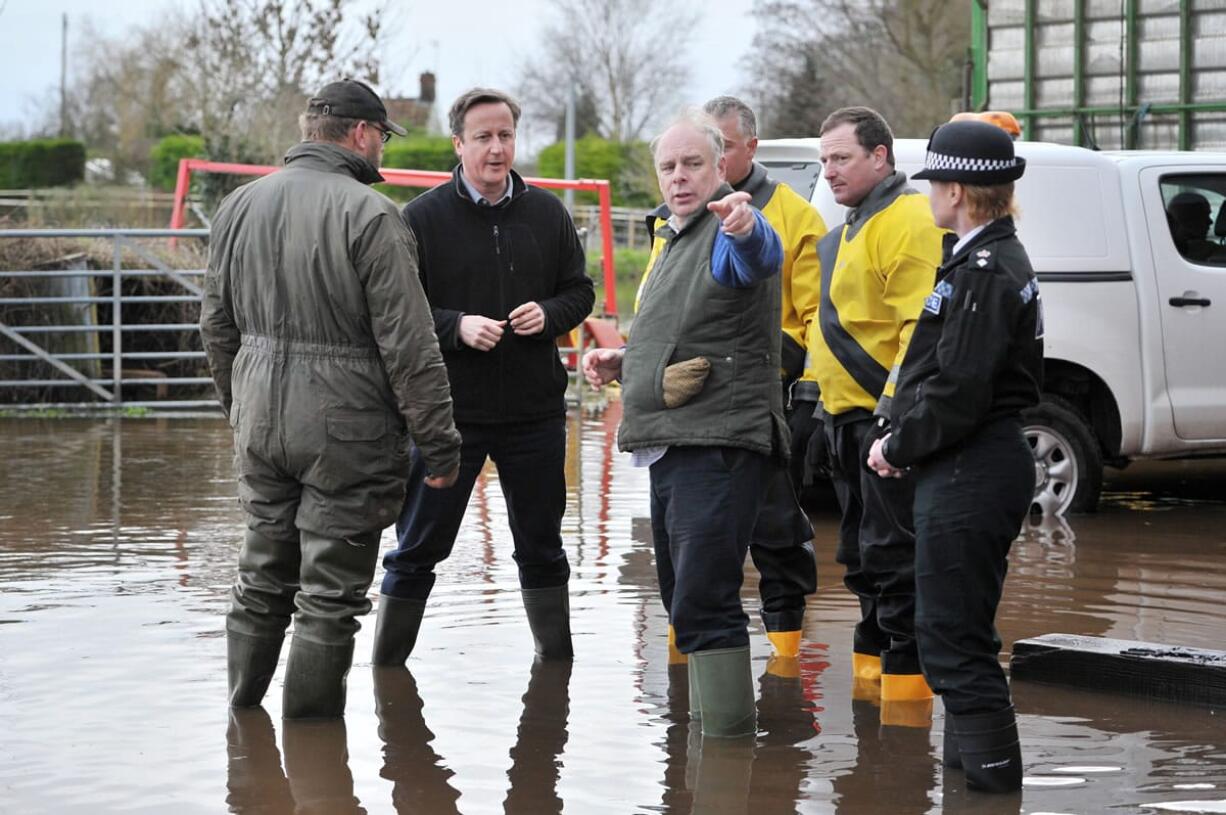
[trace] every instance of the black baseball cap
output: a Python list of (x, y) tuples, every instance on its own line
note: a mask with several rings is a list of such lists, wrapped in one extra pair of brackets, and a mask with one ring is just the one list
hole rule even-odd
[(407, 132), (403, 127), (388, 119), (385, 105), (376, 93), (365, 82), (348, 78), (326, 85), (307, 101), (307, 112), (373, 122), (400, 136), (406, 136)]

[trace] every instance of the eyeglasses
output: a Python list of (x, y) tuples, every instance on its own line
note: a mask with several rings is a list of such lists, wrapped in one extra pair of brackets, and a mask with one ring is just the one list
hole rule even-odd
[(376, 123), (367, 121), (367, 125), (371, 127), (379, 132), (381, 137), (382, 143), (387, 144), (393, 135), (391, 131), (383, 127)]

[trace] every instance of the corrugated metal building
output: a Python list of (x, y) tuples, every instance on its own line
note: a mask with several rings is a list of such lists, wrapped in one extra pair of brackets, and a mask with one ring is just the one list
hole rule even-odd
[(972, 52), (971, 107), (1012, 111), (1022, 124), (1024, 138), (1111, 149), (1181, 149), (1226, 150), (1226, 0), (972, 0)]

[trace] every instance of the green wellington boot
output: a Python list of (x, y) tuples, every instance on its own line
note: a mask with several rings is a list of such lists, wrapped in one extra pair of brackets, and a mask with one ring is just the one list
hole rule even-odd
[(322, 644), (294, 636), (287, 662), (283, 699), (283, 717), (287, 719), (314, 718), (335, 718), (343, 715), (346, 701), (346, 677), (351, 665), (354, 646), (352, 640), (344, 644)]
[[(735, 648), (715, 649), (692, 652), (689, 656), (689, 669), (692, 679), (691, 689), (697, 688), (703, 736), (734, 737), (754, 734), (756, 730), (755, 698), (750, 663), (750, 650), (748, 646)], [(696, 707), (691, 699), (691, 710)]]
[(414, 648), (424, 614), (426, 604), (424, 600), (405, 599), (384, 594), (380, 596), (375, 630), (372, 662), (374, 666), (387, 667), (403, 667)]
[(276, 668), (284, 636), (260, 638), (227, 630), (227, 654), (229, 705), (238, 708), (256, 707), (260, 705), (272, 679)]
[(567, 584), (562, 586), (520, 590), (532, 635), (536, 654), (543, 659), (572, 659), (573, 655), (569, 617), (569, 600)]

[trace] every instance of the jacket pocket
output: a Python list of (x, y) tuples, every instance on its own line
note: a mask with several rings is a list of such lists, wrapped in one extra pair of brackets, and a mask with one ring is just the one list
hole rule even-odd
[(382, 412), (357, 411), (334, 411), (326, 415), (326, 426), (329, 439), (344, 442), (368, 442), (380, 440), (387, 432), (387, 418)]
[(632, 343), (627, 347), (623, 362), (623, 400), (627, 407), (647, 411), (664, 410), (663, 375), (675, 349), (675, 343), (649, 342)]

